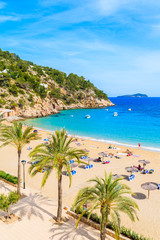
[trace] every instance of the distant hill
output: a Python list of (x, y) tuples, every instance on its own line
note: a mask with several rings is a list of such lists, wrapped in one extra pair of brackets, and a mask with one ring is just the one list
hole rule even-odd
[(137, 93), (138, 94), (128, 95), (116, 96), (118, 97), (139, 97), (137, 98), (144, 97), (149, 97), (145, 94)]
[(5, 108), (14, 109), (17, 116), (24, 117), (39, 117), (49, 115), (56, 113), (60, 110), (64, 109), (85, 108), (96, 108), (109, 106), (113, 105), (109, 99), (108, 100), (107, 94), (97, 88), (88, 80), (86, 80), (83, 76), (79, 76), (73, 73), (67, 74), (61, 71), (49, 67), (39, 66), (32, 62), (23, 60), (17, 55), (0, 49), (0, 108)]

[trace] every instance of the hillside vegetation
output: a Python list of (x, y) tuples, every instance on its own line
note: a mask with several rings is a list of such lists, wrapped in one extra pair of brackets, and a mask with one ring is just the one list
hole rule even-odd
[[(37, 110), (43, 110), (43, 104), (44, 102), (51, 103), (54, 110), (65, 109), (72, 105), (71, 109), (72, 108), (76, 108), (76, 104), (79, 104), (83, 102), (83, 106), (77, 106), (80, 107), (91, 107), (92, 104), (86, 105), (83, 101), (87, 99), (91, 101), (97, 99), (99, 103), (103, 100), (109, 101), (107, 95), (102, 91), (96, 88), (91, 82), (86, 80), (83, 76), (79, 76), (75, 74), (71, 73), (68, 75), (65, 73), (55, 69), (49, 67), (39, 66), (29, 61), (25, 61), (21, 59), (18, 55), (0, 49), (0, 107), (7, 108), (15, 109), (19, 115), (25, 116), (25, 111), (30, 108), (31, 109), (37, 107)], [(41, 115), (47, 115), (53, 112), (43, 113), (43, 111), (40, 114), (37, 112), (37, 116)], [(38, 104), (42, 105), (41, 107), (36, 105)], [(36, 113), (34, 113), (33, 116), (36, 116)]]

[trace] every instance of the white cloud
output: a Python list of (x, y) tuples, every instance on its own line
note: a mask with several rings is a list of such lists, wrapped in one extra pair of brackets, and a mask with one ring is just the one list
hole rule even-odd
[[(149, 7), (150, 9), (155, 7), (159, 7), (160, 6), (160, 2), (156, 0), (140, 0), (142, 1), (136, 0), (101, 0), (94, 0), (94, 5), (102, 12), (100, 13), (107, 14), (113, 14), (113, 13), (118, 11), (122, 9), (132, 10), (139, 11), (143, 12), (143, 10)], [(144, 6), (143, 7), (143, 8), (140, 7)], [(93, 0), (92, 1), (93, 3)]]
[(11, 16), (1, 15), (0, 16), (0, 23), (2, 23), (8, 21), (17, 21), (21, 19), (19, 17), (10, 15)]

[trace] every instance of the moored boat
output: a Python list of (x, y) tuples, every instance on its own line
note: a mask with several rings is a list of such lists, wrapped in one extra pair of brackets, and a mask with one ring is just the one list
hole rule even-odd
[(115, 111), (113, 115), (114, 117), (118, 116), (118, 113), (116, 112)]

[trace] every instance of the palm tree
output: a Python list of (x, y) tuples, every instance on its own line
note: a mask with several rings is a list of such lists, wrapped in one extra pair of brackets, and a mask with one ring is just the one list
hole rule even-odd
[[(138, 204), (126, 195), (132, 193), (128, 186), (120, 182), (121, 178), (113, 180), (111, 172), (108, 177), (105, 171), (105, 178), (100, 178), (96, 177), (95, 179), (92, 179), (88, 182), (95, 183), (95, 185), (90, 187), (86, 187), (79, 191), (73, 206), (75, 210), (79, 212), (80, 209), (83, 209), (77, 222), (76, 227), (77, 227), (80, 220), (82, 216), (86, 213), (88, 214), (88, 219), (89, 219), (94, 210), (99, 210), (101, 216), (100, 221), (100, 239), (105, 240), (106, 232), (106, 226), (109, 220), (112, 221), (116, 237), (117, 240), (119, 240), (120, 230), (120, 212), (125, 213), (134, 222), (136, 218), (138, 219), (136, 211), (138, 209), (139, 211)], [(87, 211), (84, 205), (87, 205)]]
[(13, 122), (15, 123), (11, 126), (5, 126), (1, 129), (0, 134), (0, 141), (4, 143), (0, 146), (0, 147), (4, 147), (5, 146), (10, 145), (16, 148), (17, 149), (18, 159), (18, 178), (17, 193), (21, 194), (20, 193), (20, 189), (21, 173), (21, 156), (22, 150), (26, 144), (30, 143), (31, 140), (35, 140), (39, 139), (37, 132), (33, 132), (33, 128), (31, 127), (26, 127), (23, 133), (22, 127), (22, 123)]
[(57, 130), (55, 131), (55, 135), (52, 135), (52, 139), (50, 140), (49, 145), (43, 145), (45, 144), (38, 145), (30, 154), (31, 159), (32, 157), (32, 161), (37, 161), (37, 163), (36, 164), (32, 164), (30, 168), (29, 167), (29, 172), (31, 176), (35, 176), (41, 169), (45, 168), (46, 170), (43, 177), (41, 186), (43, 187), (45, 184), (47, 180), (53, 169), (55, 170), (58, 178), (58, 201), (57, 220), (58, 222), (62, 220), (62, 170), (66, 170), (68, 172), (70, 184), (69, 186), (71, 186), (72, 175), (71, 171), (71, 167), (69, 161), (70, 160), (74, 158), (76, 162), (80, 163), (83, 161), (80, 161), (80, 157), (86, 155), (86, 152), (82, 150), (74, 149), (76, 148), (71, 148), (70, 145), (74, 140), (74, 138), (69, 138), (68, 140), (67, 135), (65, 129), (63, 129), (59, 131)]

